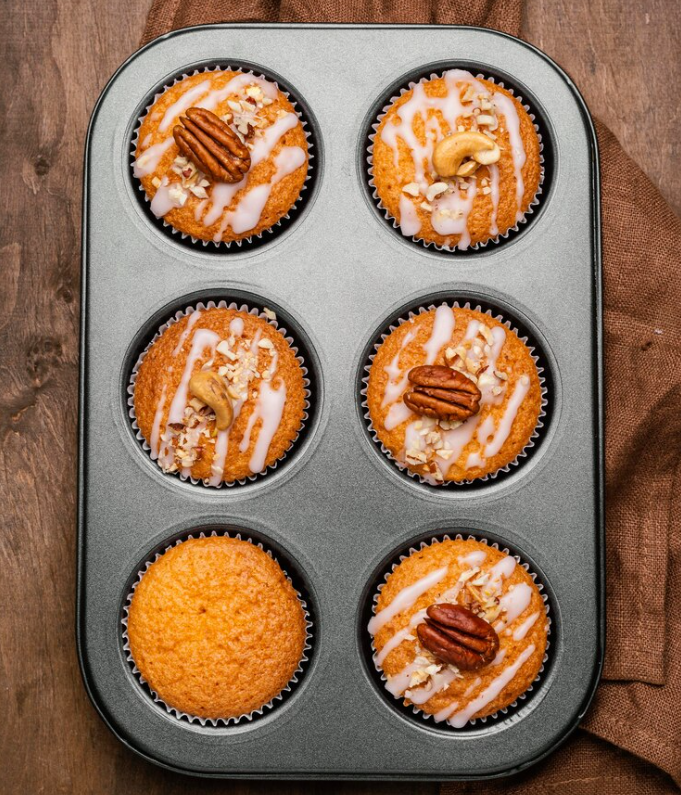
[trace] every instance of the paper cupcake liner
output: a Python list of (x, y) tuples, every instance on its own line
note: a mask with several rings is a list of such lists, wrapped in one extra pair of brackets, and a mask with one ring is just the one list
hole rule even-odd
[[(153, 559), (148, 559), (138, 571), (135, 581), (126, 597), (121, 619), (123, 647), (127, 661), (137, 681), (151, 696), (154, 702), (163, 707), (167, 713), (178, 719), (204, 726), (210, 725), (214, 727), (221, 726), (235, 725), (244, 721), (250, 722), (272, 710), (288, 696), (298, 684), (309, 662), (314, 640), (314, 625), (309, 612), (307, 603), (287, 572), (273, 553), (260, 542), (240, 533), (220, 532), (214, 530), (207, 534), (203, 532), (188, 534), (168, 545), (162, 551), (155, 553)], [(301, 659), (293, 675), (285, 687), (274, 697), (260, 708), (236, 717), (220, 718), (205, 718), (183, 712), (169, 705), (155, 692), (144, 678), (136, 665), (129, 646), (128, 627), (129, 610), (135, 590), (150, 566), (171, 549), (189, 539), (210, 537), (223, 536), (249, 542), (262, 550), (279, 565), (289, 583), (293, 586), (304, 613), (306, 632), (306, 637)]]
[(514, 558), (518, 564), (528, 572), (535, 584), (544, 602), (547, 620), (547, 640), (542, 663), (537, 675), (528, 688), (510, 704), (487, 716), (472, 719), (462, 728), (453, 727), (446, 721), (436, 722), (432, 713), (427, 713), (414, 703), (406, 706), (404, 696), (394, 696), (386, 689), (387, 679), (381, 667), (375, 661), (377, 651), (371, 638), (372, 662), (383, 685), (383, 690), (387, 697), (401, 704), (409, 712), (421, 720), (430, 721), (437, 728), (453, 732), (461, 732), (483, 724), (501, 722), (510, 712), (514, 711), (535, 692), (545, 670), (549, 657), (550, 640), (552, 620), (548, 595), (542, 580), (520, 556), (495, 542), (490, 542), (486, 537), (469, 534), (465, 536), (459, 533), (453, 536), (446, 534), (434, 535), (428, 540), (421, 541), (417, 546), (410, 546), (407, 551), (399, 555), (399, 559), (391, 565), (389, 571), (384, 572), (381, 583), (379, 583), (372, 599), (371, 613), (375, 616), (378, 599), (386, 582), (397, 566), (413, 554), (436, 543), (451, 540), (475, 540), (500, 551)]
[[(131, 141), (130, 160), (130, 173), (133, 181), (141, 195), (149, 217), (172, 235), (177, 235), (184, 243), (205, 248), (211, 246), (223, 252), (233, 246), (240, 248), (244, 245), (248, 246), (265, 240), (264, 236), (273, 233), (298, 213), (307, 197), (308, 182), (312, 179), (315, 165), (313, 161), (315, 140), (312, 127), (299, 107), (300, 103), (293, 98), (289, 91), (284, 90), (273, 77), (241, 66), (217, 65), (194, 70), (189, 73), (183, 73), (164, 85), (146, 106), (142, 115), (138, 117)], [(150, 210), (151, 201), (140, 179), (135, 176), (133, 170), (141, 126), (149, 111), (163, 93), (189, 76), (214, 71), (237, 71), (267, 80), (275, 85), (290, 101), (301, 123), (306, 138), (308, 159), (306, 178), (298, 196), (289, 209), (275, 224), (256, 235), (250, 235), (234, 241), (218, 241), (199, 238), (176, 228), (162, 217), (156, 217)]]
[[(424, 485), (437, 489), (465, 487), (495, 480), (500, 474), (510, 472), (512, 468), (521, 465), (535, 446), (545, 427), (548, 405), (548, 388), (546, 382), (545, 369), (540, 357), (526, 335), (522, 335), (518, 329), (500, 313), (495, 313), (491, 310), (483, 309), (480, 305), (472, 306), (470, 301), (463, 304), (457, 301), (444, 301), (440, 304), (430, 304), (409, 311), (407, 317), (401, 317), (390, 324), (385, 331), (381, 332), (380, 339), (374, 343), (363, 368), (366, 375), (362, 376), (361, 406), (367, 427), (373, 441), (380, 450), (400, 471)], [(528, 350), (537, 370), (541, 391), (541, 403), (536, 425), (527, 443), (514, 459), (502, 467), (481, 477), (433, 484), (416, 472), (412, 471), (405, 463), (399, 461), (378, 437), (371, 418), (367, 399), (369, 376), (376, 353), (388, 336), (400, 326), (412, 318), (437, 308), (438, 305), (456, 308), (470, 309), (483, 313), (500, 322), (508, 329), (515, 333)]]
[(533, 123), (539, 142), (540, 175), (539, 184), (535, 195), (527, 209), (513, 227), (487, 240), (470, 245), (465, 250), (454, 247), (441, 246), (432, 241), (427, 241), (417, 236), (403, 235), (399, 222), (382, 203), (374, 182), (373, 161), (373, 145), (378, 128), (385, 115), (395, 102), (407, 92), (413, 89), (417, 84), (426, 82), (443, 77), (445, 71), (424, 76), (401, 87), (398, 94), (393, 95), (382, 109), (376, 120), (371, 126), (372, 131), (368, 136), (366, 164), (369, 177), (368, 181), (373, 201), (386, 219), (401, 236), (424, 248), (452, 254), (459, 252), (480, 251), (490, 245), (497, 245), (519, 231), (540, 204), (545, 176), (545, 165), (543, 137), (536, 120), (536, 116), (528, 104), (523, 101), (523, 97), (518, 94), (510, 87), (490, 76), (480, 73), (473, 75), (477, 79), (483, 79), (495, 84), (511, 93), (523, 106)]
[(278, 320), (272, 320), (262, 311), (245, 303), (239, 305), (235, 302), (228, 303), (224, 300), (215, 301), (211, 300), (204, 302), (199, 302), (176, 311), (174, 315), (163, 323), (138, 357), (132, 369), (127, 389), (127, 411), (136, 438), (146, 453), (151, 454), (151, 448), (138, 426), (134, 402), (134, 394), (138, 372), (144, 358), (150, 348), (171, 325), (197, 310), (220, 308), (241, 311), (262, 318), (281, 333), (295, 355), (302, 371), (305, 396), (304, 409), (301, 425), (285, 453), (279, 458), (260, 472), (235, 481), (222, 481), (214, 487), (206, 480), (201, 480), (185, 475), (179, 470), (173, 473), (165, 472), (159, 467), (160, 471), (166, 476), (178, 478), (183, 481), (188, 481), (195, 485), (211, 489), (226, 487), (242, 486), (249, 482), (253, 482), (264, 477), (271, 471), (275, 470), (280, 463), (284, 462), (295, 447), (309, 418), (311, 394), (309, 372), (304, 359), (300, 354), (295, 340), (284, 327), (280, 327)]

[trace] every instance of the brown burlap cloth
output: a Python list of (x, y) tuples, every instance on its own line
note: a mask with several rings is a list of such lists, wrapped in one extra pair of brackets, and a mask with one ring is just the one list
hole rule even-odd
[[(639, 167), (628, 157), (609, 130), (597, 122), (602, 174), (606, 408), (607, 592), (607, 647), (603, 680), (580, 729), (548, 759), (521, 775), (496, 781), (443, 786), (443, 793), (608, 793), (677, 793), (681, 787), (681, 601), (676, 597), (681, 589), (681, 498), (679, 472), (681, 437), (681, 223)], [(196, 24), (233, 21), (438, 23), (480, 25), (519, 35), (522, 0), (347, 0), (343, 3), (280, 0), (153, 0), (143, 41), (147, 41), (170, 30)]]

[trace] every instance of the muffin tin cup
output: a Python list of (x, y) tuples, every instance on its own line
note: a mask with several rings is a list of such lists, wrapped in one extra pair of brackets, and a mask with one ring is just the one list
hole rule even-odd
[[(548, 422), (549, 394), (545, 372), (544, 358), (520, 331), (504, 316), (489, 309), (484, 309), (479, 305), (472, 305), (470, 301), (463, 303), (453, 300), (418, 307), (389, 324), (380, 335), (380, 339), (372, 346), (372, 350), (363, 366), (366, 375), (362, 377), (361, 402), (362, 413), (368, 430), (375, 445), (400, 471), (423, 485), (438, 489), (469, 487), (475, 484), (491, 483), (502, 474), (506, 474), (525, 463), (530, 452), (539, 442)], [(495, 471), (478, 478), (444, 482), (435, 484), (412, 470), (404, 463), (398, 460), (381, 441), (373, 425), (367, 401), (369, 376), (376, 353), (388, 336), (400, 326), (412, 318), (435, 309), (441, 305), (479, 311), (500, 322), (508, 329), (512, 331), (528, 349), (536, 367), (541, 388), (541, 406), (536, 425), (528, 441), (524, 447), (512, 461)]]
[(159, 466), (159, 470), (166, 476), (178, 478), (183, 481), (187, 481), (196, 486), (202, 486), (208, 489), (241, 486), (263, 478), (271, 471), (276, 470), (279, 464), (285, 461), (296, 446), (301, 434), (309, 419), (311, 392), (307, 366), (297, 347), (295, 339), (288, 334), (287, 329), (280, 328), (278, 320), (273, 320), (264, 312), (252, 307), (245, 303), (239, 304), (223, 300), (215, 301), (209, 300), (191, 305), (179, 310), (159, 327), (155, 335), (140, 354), (133, 366), (127, 388), (127, 412), (135, 436), (144, 451), (150, 455), (151, 448), (138, 426), (134, 402), (134, 395), (138, 372), (147, 352), (166, 330), (174, 323), (198, 310), (220, 308), (241, 311), (262, 318), (282, 334), (294, 353), (302, 370), (305, 395), (304, 412), (301, 424), (287, 451), (279, 458), (260, 472), (253, 474), (246, 478), (233, 481), (222, 481), (216, 485), (210, 484), (208, 480), (201, 480), (183, 474), (181, 469), (174, 473), (165, 473)]
[[(206, 67), (181, 74), (157, 92), (146, 106), (143, 114), (138, 117), (131, 141), (130, 160), (131, 178), (140, 192), (149, 215), (161, 227), (184, 242), (200, 248), (212, 246), (219, 252), (226, 253), (234, 247), (238, 250), (242, 247), (265, 241), (267, 236), (272, 234), (297, 216), (308, 197), (308, 184), (312, 181), (315, 165), (314, 140), (309, 122), (299, 107), (299, 102), (272, 77), (236, 63), (236, 65)], [(188, 77), (202, 73), (209, 73), (215, 71), (240, 71), (271, 82), (284, 94), (291, 103), (301, 122), (307, 143), (307, 172), (305, 180), (298, 196), (288, 211), (272, 226), (255, 235), (246, 236), (234, 241), (216, 241), (195, 237), (176, 228), (163, 217), (154, 216), (151, 210), (151, 201), (141, 181), (134, 173), (134, 165), (137, 158), (137, 148), (141, 127), (150, 109), (165, 91)]]
[(397, 566), (413, 554), (436, 543), (451, 540), (474, 540), (480, 542), (511, 556), (529, 573), (543, 598), (547, 619), (547, 642), (541, 666), (537, 675), (528, 688), (510, 704), (494, 713), (478, 718), (473, 718), (462, 728), (453, 727), (447, 720), (436, 722), (432, 713), (425, 712), (415, 704), (404, 705), (404, 695), (394, 696), (385, 688), (388, 682), (385, 674), (375, 658), (378, 653), (371, 638), (372, 664), (379, 675), (384, 688), (383, 692), (386, 698), (409, 709), (411, 716), (418, 720), (428, 721), (430, 725), (447, 732), (460, 733), (483, 725), (501, 722), (511, 713), (515, 712), (537, 689), (549, 660), (550, 639), (552, 622), (548, 596), (541, 579), (520, 556), (481, 535), (465, 534), (458, 533), (453, 536), (445, 533), (438, 535), (433, 535), (430, 540), (422, 541), (416, 546), (411, 546), (403, 553), (399, 555), (399, 559), (391, 565), (389, 570), (384, 572), (372, 598), (371, 614), (376, 616), (376, 607), (382, 588)]
[[(198, 533), (185, 535), (155, 554), (153, 558), (148, 559), (138, 571), (134, 584), (126, 597), (121, 620), (123, 649), (128, 663), (137, 681), (144, 690), (150, 694), (154, 702), (164, 708), (166, 712), (181, 721), (214, 727), (234, 725), (244, 722), (250, 722), (276, 708), (298, 684), (309, 662), (312, 651), (314, 626), (306, 603), (290, 576), (270, 550), (260, 542), (240, 533), (213, 531), (207, 534), (202, 531)], [(285, 687), (273, 698), (258, 709), (236, 717), (220, 718), (206, 718), (182, 712), (167, 703), (152, 689), (135, 664), (130, 648), (127, 628), (129, 611), (134, 592), (149, 568), (169, 550), (191, 539), (222, 536), (249, 542), (267, 553), (280, 567), (289, 583), (294, 587), (296, 594), (303, 609), (306, 629), (306, 637), (301, 659), (293, 675)]]
[[(385, 218), (399, 234), (421, 247), (451, 254), (468, 251), (481, 251), (488, 246), (498, 245), (501, 240), (507, 240), (519, 231), (540, 204), (545, 176), (544, 144), (541, 131), (536, 121), (536, 116), (529, 105), (524, 102), (522, 96), (516, 95), (514, 89), (491, 76), (480, 73), (473, 75), (476, 79), (484, 79), (495, 84), (511, 93), (522, 105), (533, 122), (535, 131), (539, 140), (540, 176), (538, 188), (527, 209), (513, 227), (485, 241), (479, 242), (461, 250), (458, 245), (453, 247), (441, 246), (432, 241), (428, 241), (416, 236), (403, 235), (400, 223), (383, 204), (376, 188), (373, 175), (373, 144), (378, 128), (386, 114), (395, 102), (418, 84), (443, 77), (448, 69), (424, 76), (401, 87), (398, 93), (391, 97), (371, 126), (373, 132), (368, 135), (369, 144), (366, 150), (366, 161), (368, 169), (370, 192), (375, 205)], [(449, 68), (458, 68), (454, 64)]]

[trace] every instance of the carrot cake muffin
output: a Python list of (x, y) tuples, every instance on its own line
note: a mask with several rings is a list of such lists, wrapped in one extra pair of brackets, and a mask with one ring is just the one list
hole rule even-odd
[(145, 353), (135, 380), (133, 403), (138, 427), (151, 449), (151, 456), (165, 472), (177, 472), (215, 486), (245, 478), (262, 471), (284, 456), (300, 431), (305, 414), (306, 392), (301, 364), (281, 332), (263, 318), (240, 310), (216, 307), (196, 310), (169, 325)]
[(436, 542), (412, 554), (395, 567), (381, 590), (369, 628), (375, 651), (374, 663), (385, 675), (387, 691), (433, 717), (436, 722), (446, 721), (458, 729), (471, 720), (491, 715), (510, 705), (528, 689), (540, 672), (547, 642), (548, 622), (544, 601), (530, 574), (509, 555), (476, 540), (447, 540)]
[(267, 704), (287, 686), (301, 662), (306, 641), (306, 622), (304, 610), (296, 592), (277, 563), (261, 549), (250, 542), (221, 536), (188, 540), (168, 550), (149, 567), (135, 589), (128, 614), (127, 630), (130, 652), (136, 666), (155, 694), (170, 707), (192, 716), (209, 719), (227, 719), (249, 714)]
[(255, 75), (232, 71), (212, 71), (190, 75), (164, 91), (148, 110), (139, 130), (134, 173), (141, 181), (153, 213), (176, 229), (193, 237), (218, 243), (236, 241), (260, 234), (273, 226), (290, 211), (301, 193), (307, 174), (308, 153), (307, 140), (301, 121), (292, 104), (274, 83)]
[(532, 120), (521, 104), (510, 92), (494, 83), (454, 68), (440, 77), (422, 81), (396, 99), (385, 112), (375, 134), (371, 167), (372, 181), (383, 208), (398, 222), (403, 234), (441, 247), (464, 249), (503, 235), (523, 219), (538, 191), (541, 177), (540, 143)]
[(367, 406), (375, 435), (397, 461), (432, 484), (477, 479), (496, 472), (516, 459), (533, 435), (542, 407), (542, 390), (536, 366), (529, 350), (513, 331), (484, 312), (443, 305), (403, 322), (387, 336), (378, 349), (370, 369), (367, 392)]

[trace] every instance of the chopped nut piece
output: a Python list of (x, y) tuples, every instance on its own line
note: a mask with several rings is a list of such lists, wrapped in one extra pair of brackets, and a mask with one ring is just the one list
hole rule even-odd
[(420, 195), (420, 191), (419, 187), (417, 183), (412, 182), (407, 184), (402, 188), (402, 192), (414, 197), (418, 197)]

